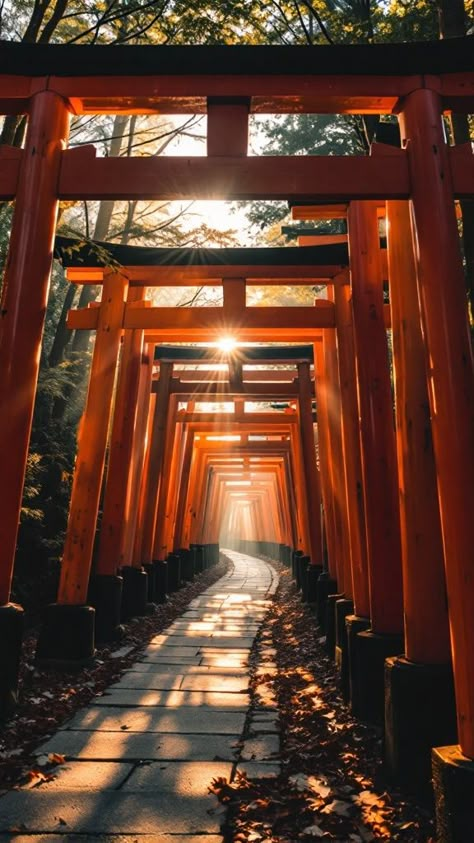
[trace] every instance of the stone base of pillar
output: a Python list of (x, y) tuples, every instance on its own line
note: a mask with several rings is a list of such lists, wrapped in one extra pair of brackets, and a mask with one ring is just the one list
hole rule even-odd
[(143, 569), (130, 566), (124, 566), (121, 570), (123, 581), (122, 608), (121, 612), (122, 620), (126, 620), (132, 617), (143, 616), (148, 614), (147, 606), (148, 602), (148, 575)]
[(178, 552), (180, 558), (181, 572), (181, 578), (186, 582), (192, 582), (194, 578), (194, 551), (188, 550), (190, 549), (181, 548)]
[(336, 634), (336, 603), (340, 600), (344, 599), (344, 593), (329, 593), (326, 602), (326, 621), (325, 625), (326, 633), (326, 649), (328, 654), (331, 659), (335, 660)]
[(348, 665), (348, 650), (346, 628), (346, 617), (353, 614), (354, 609), (354, 605), (352, 600), (345, 598), (336, 601), (335, 610), (335, 627), (336, 631), (335, 652), (335, 658), (336, 664), (339, 669), (342, 695), (345, 701), (348, 702), (350, 697), (349, 672)]
[(454, 687), (451, 665), (436, 665), (413, 663), (402, 657), (391, 657), (385, 661), (385, 723), (384, 758), (387, 775), (402, 788), (423, 798), (431, 798), (431, 752), (433, 747), (454, 743), (457, 739), (456, 715)]
[(146, 563), (142, 565), (148, 577), (147, 592), (147, 600), (149, 604), (155, 604), (155, 571), (153, 563)]
[(435, 798), (437, 839), (438, 843), (471, 843), (473, 839), (474, 819), (474, 761), (465, 757), (461, 752), (458, 745), (433, 748), (432, 757), (433, 785)]
[(310, 560), (309, 556), (305, 555), (300, 556), (296, 557), (295, 566), (295, 570), (296, 586), (297, 590), (301, 590), (302, 594), (302, 599), (305, 600), (306, 582), (305, 583), (307, 570)]
[(24, 612), (22, 607), (16, 604), (10, 603), (0, 606), (0, 720), (4, 720), (13, 712), (18, 701), (18, 683), (24, 621)]
[(168, 591), (170, 594), (176, 592), (181, 586), (181, 568), (179, 555), (174, 553), (170, 553), (167, 558), (168, 566)]
[(348, 671), (349, 677), (349, 697), (351, 709), (354, 716), (359, 716), (357, 709), (358, 697), (357, 684), (360, 671), (357, 662), (356, 635), (360, 632), (369, 629), (370, 625), (370, 619), (359, 616), (353, 615), (348, 615), (345, 620), (346, 630)]
[(91, 606), (86, 605), (52, 604), (47, 607), (43, 625), (38, 640), (36, 652), (36, 659), (39, 664), (65, 670), (79, 669), (90, 664), (93, 659), (95, 651), (95, 609)]
[(404, 647), (403, 635), (393, 634), (378, 634), (369, 629), (357, 633), (353, 643), (355, 652), (356, 674), (356, 681), (351, 687), (351, 707), (354, 715), (367, 722), (380, 726), (384, 724), (384, 670), (386, 658), (403, 653)]
[(118, 639), (124, 630), (120, 625), (121, 617), (121, 610), (123, 577), (115, 575), (96, 575), (91, 578), (88, 597), (90, 604), (95, 608), (95, 638), (97, 642), (110, 642)]
[(306, 573), (305, 582), (306, 590), (303, 596), (310, 607), (316, 607), (317, 596), (318, 580), (322, 572), (322, 566), (309, 564)]
[(199, 544), (192, 544), (190, 548), (194, 549), (195, 555), (195, 570), (196, 574), (202, 573), (204, 569), (204, 546)]
[(168, 583), (167, 562), (163, 560), (157, 560), (152, 563), (154, 568), (155, 575), (154, 579), (155, 583), (155, 587), (154, 602), (158, 604), (163, 604), (167, 602)]
[(318, 622), (322, 630), (326, 631), (326, 608), (328, 595), (333, 594), (337, 592), (337, 581), (330, 577), (329, 572), (323, 572), (318, 579), (316, 609), (316, 614)]

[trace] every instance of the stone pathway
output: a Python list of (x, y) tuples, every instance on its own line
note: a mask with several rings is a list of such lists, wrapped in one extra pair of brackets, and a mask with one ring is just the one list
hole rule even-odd
[(152, 841), (159, 843), (220, 843), (224, 810), (207, 790), (213, 777), (232, 778), (237, 768), (252, 773), (275, 770), (279, 743), (275, 713), (264, 707), (253, 714), (249, 728), (248, 654), (277, 585), (277, 575), (266, 562), (228, 550), (234, 569), (190, 603), (187, 611), (167, 629), (152, 640), (140, 659), (106, 693), (80, 712), (38, 750), (38, 756), (56, 753), (66, 756), (67, 762), (55, 768), (55, 779), (36, 788), (13, 791), (0, 798), (0, 840), (34, 843), (59, 840)]

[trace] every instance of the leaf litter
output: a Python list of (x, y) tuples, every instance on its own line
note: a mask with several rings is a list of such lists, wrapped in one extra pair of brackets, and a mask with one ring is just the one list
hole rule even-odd
[[(434, 843), (434, 823), (431, 811), (395, 789), (390, 789), (383, 777), (381, 758), (381, 731), (354, 719), (340, 696), (338, 674), (324, 647), (325, 638), (318, 636), (318, 627), (310, 610), (302, 604), (286, 569), (275, 565), (280, 574), (280, 584), (262, 630), (258, 634), (250, 659), (252, 705), (255, 713), (259, 703), (258, 686), (262, 681), (270, 688), (277, 703), (281, 735), (281, 775), (271, 778), (250, 779), (239, 772), (231, 783), (225, 779), (214, 780), (210, 788), (228, 808), (227, 824), (224, 830), (226, 843), (308, 843), (313, 839), (343, 843), (370, 843), (381, 840), (405, 843)], [(277, 649), (270, 659), (279, 666), (277, 671), (265, 672), (265, 647)]]

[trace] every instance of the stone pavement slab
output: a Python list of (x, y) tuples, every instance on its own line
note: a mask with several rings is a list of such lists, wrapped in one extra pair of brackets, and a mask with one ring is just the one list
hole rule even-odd
[(220, 831), (221, 814), (213, 815), (212, 811), (219, 808), (217, 799), (208, 795), (194, 795), (188, 799), (169, 793), (150, 792), (137, 793), (75, 790), (65, 793), (57, 791), (38, 791), (13, 791), (4, 796), (1, 801), (0, 832), (7, 832), (22, 825), (27, 827), (21, 830), (44, 833), (53, 832), (64, 834), (68, 831), (92, 833), (184, 833), (191, 834), (216, 833)]
[(180, 691), (157, 691), (130, 689), (110, 689), (107, 693), (94, 701), (94, 706), (117, 706), (129, 708), (133, 706), (176, 708), (180, 709), (184, 706), (191, 707), (211, 708), (220, 711), (227, 711), (237, 709), (242, 709), (246, 711), (250, 703), (249, 695), (245, 693), (227, 693), (184, 690)]
[(93, 705), (79, 713), (62, 728), (66, 730), (122, 731), (147, 733), (206, 734), (216, 735), (221, 734), (239, 735), (242, 731), (246, 714), (220, 711), (202, 711), (190, 709), (176, 709), (172, 711), (155, 710), (145, 711), (131, 707), (124, 710), (118, 709), (111, 706), (97, 706)]
[(57, 733), (39, 748), (38, 755), (51, 752), (63, 754), (69, 759), (95, 759), (99, 761), (117, 760), (127, 761), (160, 760), (196, 760), (209, 761), (234, 759), (236, 755), (237, 740), (235, 736), (213, 736), (212, 740), (206, 735), (170, 735), (131, 733), (125, 731), (113, 732), (62, 731)]
[(251, 721), (256, 737), (248, 737), (241, 753), (243, 732), (248, 708), (248, 659), (254, 638), (270, 606), (268, 597), (276, 585), (275, 576), (266, 562), (229, 550), (234, 570), (196, 599), (179, 619), (151, 642), (135, 664), (102, 696), (97, 698), (38, 749), (37, 755), (53, 752), (66, 756), (66, 762), (54, 770), (54, 779), (40, 787), (19, 789), (0, 796), (0, 839), (32, 843), (66, 840), (125, 843), (148, 841), (164, 843), (222, 843), (221, 827), (225, 819), (225, 810), (207, 790), (213, 778), (223, 776), (230, 779), (236, 768), (274, 773), (279, 734), (259, 734), (265, 728), (275, 728), (275, 721)]

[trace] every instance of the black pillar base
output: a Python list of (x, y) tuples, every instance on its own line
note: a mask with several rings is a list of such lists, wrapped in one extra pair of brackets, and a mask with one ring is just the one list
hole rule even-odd
[(433, 787), (435, 796), (437, 843), (472, 843), (474, 824), (474, 762), (461, 754), (459, 746), (455, 745), (434, 748), (432, 754)]
[(13, 712), (18, 700), (18, 683), (24, 621), (24, 612), (22, 607), (16, 604), (10, 603), (0, 606), (0, 720), (4, 720)]
[(296, 581), (296, 586), (298, 590), (301, 590), (302, 594), (302, 599), (305, 600), (306, 584), (306, 573), (310, 560), (309, 556), (305, 555), (300, 556), (296, 557), (295, 567)]
[(118, 639), (124, 630), (120, 627), (123, 577), (114, 575), (96, 575), (91, 578), (89, 589), (89, 601), (95, 610), (95, 637), (97, 642), (108, 642)]
[(195, 554), (195, 570), (196, 574), (202, 573), (204, 569), (204, 546), (199, 544), (191, 544), (191, 549), (193, 549)]
[(122, 606), (121, 612), (122, 620), (126, 620), (132, 617), (141, 616), (148, 614), (147, 606), (148, 602), (148, 578), (147, 574), (143, 569), (130, 566), (124, 566), (121, 570), (123, 581)]
[(436, 665), (413, 663), (402, 657), (391, 657), (385, 661), (385, 725), (384, 756), (386, 772), (391, 779), (403, 788), (428, 800), (431, 794), (431, 753), (433, 746), (452, 744), (457, 740), (456, 715), (454, 687), (451, 665)]
[(42, 665), (66, 670), (78, 669), (91, 663), (95, 652), (94, 642), (95, 624), (95, 609), (91, 606), (85, 605), (51, 604), (46, 609), (44, 622), (38, 640), (36, 654), (36, 660)]
[(309, 564), (307, 568), (306, 577), (306, 593), (304, 598), (310, 607), (316, 607), (318, 580), (322, 572), (322, 566)]
[(167, 562), (163, 560), (157, 560), (152, 563), (154, 568), (154, 581), (155, 585), (154, 602), (158, 604), (163, 604), (167, 602), (168, 582)]
[(344, 593), (333, 593), (328, 595), (326, 603), (326, 649), (328, 654), (331, 659), (335, 660), (336, 636), (336, 602), (344, 598)]
[(181, 572), (181, 577), (183, 581), (188, 582), (192, 582), (194, 578), (194, 552), (189, 549), (182, 548), (177, 552), (180, 558)]
[(147, 598), (148, 604), (155, 604), (155, 571), (153, 563), (145, 563), (143, 566), (148, 578), (147, 583)]
[(339, 669), (340, 677), (341, 689), (344, 700), (348, 702), (350, 695), (348, 660), (348, 650), (346, 630), (346, 617), (353, 614), (354, 609), (354, 605), (352, 600), (345, 598), (336, 601), (335, 608), (335, 626), (336, 630), (335, 653), (335, 658), (336, 664)]
[(356, 636), (359, 632), (369, 629), (370, 625), (370, 619), (354, 615), (349, 615), (345, 618), (347, 646), (347, 656), (349, 680), (349, 696), (352, 714), (355, 716), (360, 716), (357, 709), (358, 699), (359, 701), (357, 686), (359, 674), (363, 668), (359, 668), (357, 661)]
[(328, 572), (323, 572), (318, 579), (316, 607), (316, 614), (318, 622), (322, 630), (326, 632), (326, 608), (328, 595), (333, 594), (337, 592), (337, 581), (331, 578)]
[(351, 698), (352, 708), (353, 713), (361, 719), (375, 725), (382, 726), (384, 722), (384, 674), (385, 658), (403, 653), (404, 647), (403, 635), (393, 634), (377, 634), (369, 630), (356, 633), (355, 642), (357, 673), (355, 686), (356, 696)]
[(181, 573), (180, 558), (178, 554), (170, 553), (167, 558), (168, 566), (168, 591), (170, 594), (176, 592), (181, 586)]

